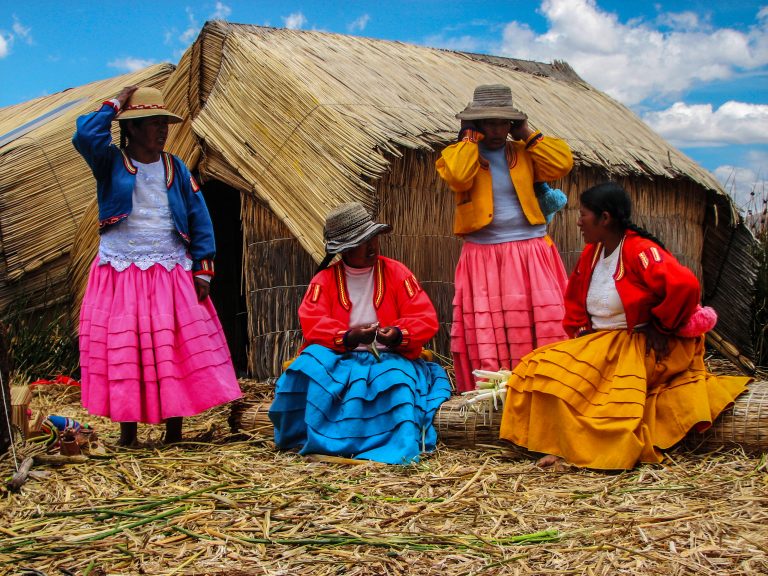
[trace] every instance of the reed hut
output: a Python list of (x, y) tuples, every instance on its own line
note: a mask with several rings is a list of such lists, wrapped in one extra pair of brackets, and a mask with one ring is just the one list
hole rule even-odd
[(452, 196), (434, 172), (434, 164), (442, 148), (455, 140), (458, 122), (453, 115), (471, 99), (474, 87), (481, 83), (507, 83), (533, 126), (570, 142), (576, 165), (569, 177), (554, 183), (568, 193), (569, 206), (555, 218), (550, 231), (569, 269), (583, 246), (576, 224), (579, 192), (609, 177), (618, 180), (631, 192), (640, 223), (663, 238), (668, 247), (703, 280), (706, 300), (720, 311), (719, 331), (744, 351), (750, 351), (749, 321), (754, 268), (750, 255), (751, 237), (730, 200), (713, 176), (659, 137), (630, 110), (580, 79), (566, 63), (544, 64), (329, 33), (281, 29), (215, 21), (207, 23), (164, 87), (167, 106), (189, 120), (174, 127), (169, 148), (198, 173), (216, 227), (218, 250), (214, 298), (235, 356), (257, 379), (277, 375), (282, 362), (294, 354), (301, 338), (296, 309), (323, 251), (322, 230), (325, 214), (339, 202), (360, 201), (395, 230), (382, 239), (382, 252), (405, 262), (421, 281), (437, 307), (442, 327), (432, 347), (446, 354), (453, 292), (453, 272), (461, 241), (452, 235)]
[(170, 64), (151, 66), (140, 71), (89, 84), (0, 109), (0, 310), (6, 310), (9, 305), (20, 305), (33, 309), (48, 308), (58, 303), (68, 303), (71, 295), (67, 280), (67, 274), (74, 237), (86, 208), (95, 196), (95, 183), (86, 165), (71, 143), (76, 117), (97, 107), (98, 103), (115, 95), (124, 85), (137, 84), (161, 88), (173, 69)]

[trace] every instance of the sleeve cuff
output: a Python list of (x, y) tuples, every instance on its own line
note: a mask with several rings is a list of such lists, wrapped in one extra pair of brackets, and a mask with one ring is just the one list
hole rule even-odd
[(664, 327), (658, 319), (654, 317), (650, 322), (655, 329), (660, 333), (666, 335), (674, 335), (675, 330)]
[(111, 107), (117, 114), (120, 110), (120, 102), (116, 98), (112, 98), (114, 99), (107, 100), (103, 102), (103, 105), (106, 105)]
[(208, 276), (211, 278), (215, 276), (214, 262), (213, 259), (205, 259), (197, 261), (193, 264), (193, 274), (195, 277), (200, 276)]
[(541, 131), (537, 130), (526, 139), (525, 144), (525, 149), (528, 150), (536, 145), (543, 139), (543, 135)]
[(478, 143), (484, 138), (484, 134), (477, 130), (470, 128), (466, 128), (461, 130), (459, 134), (459, 141), (468, 142)]

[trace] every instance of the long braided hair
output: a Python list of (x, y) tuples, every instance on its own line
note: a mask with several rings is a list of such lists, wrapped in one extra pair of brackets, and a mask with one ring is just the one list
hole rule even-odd
[(616, 182), (608, 181), (589, 188), (580, 195), (580, 204), (598, 216), (604, 212), (608, 212), (617, 223), (622, 231), (631, 230), (643, 237), (651, 240), (666, 250), (665, 245), (656, 237), (645, 229), (632, 222), (631, 218), (632, 208), (629, 196), (623, 187)]
[(127, 146), (128, 139), (127, 128), (127, 121), (123, 120), (118, 122), (119, 126), (119, 148), (124, 150)]

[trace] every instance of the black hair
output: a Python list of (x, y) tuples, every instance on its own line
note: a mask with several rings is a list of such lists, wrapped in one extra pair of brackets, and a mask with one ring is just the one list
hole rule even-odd
[(119, 146), (121, 149), (125, 149), (128, 143), (127, 124), (132, 121), (136, 126), (140, 126), (142, 122), (147, 118), (145, 117), (138, 117), (140, 118), (135, 118), (123, 120), (119, 120), (118, 124), (119, 124), (120, 133)]
[(317, 274), (326, 269), (329, 265), (332, 259), (334, 258), (335, 254), (326, 253), (325, 257), (324, 258), (319, 265), (315, 272), (315, 274)]
[(591, 187), (580, 195), (580, 204), (598, 216), (604, 212), (610, 214), (622, 232), (628, 229), (634, 231), (640, 236), (651, 240), (666, 250), (665, 245), (656, 237), (648, 231), (632, 222), (632, 207), (630, 197), (624, 188), (616, 182), (609, 181)]

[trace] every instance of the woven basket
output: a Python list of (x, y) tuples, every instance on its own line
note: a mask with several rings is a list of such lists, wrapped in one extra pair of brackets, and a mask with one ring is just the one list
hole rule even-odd
[(724, 447), (740, 446), (746, 453), (757, 453), (768, 452), (768, 381), (757, 381), (749, 384), (746, 391), (735, 400), (733, 406), (723, 411), (708, 430), (701, 433), (691, 432), (686, 439), (686, 446), (693, 450), (709, 451)]
[(438, 438), (444, 445), (463, 448), (473, 448), (481, 444), (500, 444), (499, 435), (501, 416), (501, 402), (498, 410), (485, 410), (482, 404), (468, 404), (465, 397), (453, 397), (441, 405), (436, 414), (433, 422), (438, 434)]

